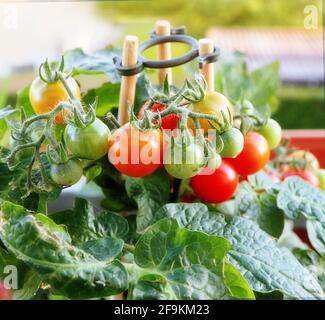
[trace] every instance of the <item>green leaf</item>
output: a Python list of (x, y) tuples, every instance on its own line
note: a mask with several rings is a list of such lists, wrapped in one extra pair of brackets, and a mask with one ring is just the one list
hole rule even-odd
[(158, 170), (150, 175), (142, 178), (138, 178), (126, 177), (126, 181), (125, 186), (127, 193), (130, 198), (135, 200), (138, 206), (137, 219), (137, 225), (138, 231), (142, 231), (149, 226), (150, 222), (153, 218), (153, 216), (159, 208), (167, 202), (169, 197), (170, 183), (169, 178), (166, 173), (162, 170)]
[(259, 171), (258, 173), (251, 175), (248, 176), (248, 181), (251, 186), (256, 190), (266, 190), (274, 186), (275, 183), (274, 182), (272, 178), (267, 173), (263, 171)]
[(26, 87), (20, 90), (17, 95), (16, 106), (18, 108), (23, 107), (27, 117), (31, 117), (31, 116), (35, 115), (34, 109), (33, 108), (30, 102), (29, 97), (29, 92), (30, 86), (26, 86)]
[(159, 210), (155, 216), (155, 220), (170, 217), (176, 219), (180, 227), (183, 227), (223, 237), (229, 240), (232, 246), (228, 256), (229, 260), (241, 273), (254, 291), (267, 292), (279, 290), (291, 297), (302, 298), (317, 298), (324, 295), (319, 285), (307, 269), (301, 266), (295, 257), (286, 249), (279, 246), (276, 241), (258, 227), (258, 225), (249, 219), (237, 216), (226, 221), (222, 215), (209, 212), (206, 206), (202, 204), (168, 204)]
[(114, 108), (119, 106), (120, 83), (111, 83), (107, 82), (100, 86), (100, 87), (89, 90), (83, 97), (83, 101), (87, 104), (92, 104), (95, 100), (97, 96), (98, 102), (96, 112), (97, 117), (103, 117)]
[(106, 198), (101, 202), (101, 206), (106, 209), (110, 211), (116, 212), (131, 211), (136, 210), (137, 207), (134, 201), (128, 197), (125, 187), (125, 180), (121, 173), (116, 170), (116, 168), (105, 159), (105, 163), (102, 164), (102, 171), (100, 175), (95, 178), (94, 182), (99, 186), (100, 186)]
[(13, 266), (17, 268), (18, 287), (12, 290), (13, 298), (19, 300), (27, 300), (31, 298), (35, 295), (39, 288), (42, 280), (41, 276), (34, 270), (29, 268), (26, 264), (19, 260), (13, 255), (7, 251), (0, 247), (0, 279), (4, 279), (9, 274), (4, 274), (4, 269), (5, 271), (6, 266)]
[[(127, 287), (128, 278), (126, 270), (120, 262), (114, 258), (117, 252), (113, 254), (106, 254), (111, 258), (106, 260), (99, 260), (91, 254), (71, 244), (70, 236), (64, 227), (57, 225), (48, 217), (40, 214), (34, 215), (20, 206), (15, 205), (9, 202), (4, 202), (1, 207), (0, 218), (0, 237), (5, 246), (11, 252), (19, 259), (37, 269), (39, 273), (46, 277), (46, 282), (50, 283), (54, 292), (70, 298), (78, 299), (109, 296), (124, 291)], [(110, 246), (105, 249), (110, 252)]]
[(83, 74), (87, 75), (106, 74), (110, 81), (115, 83), (120, 81), (120, 77), (117, 72), (117, 71), (113, 62), (113, 57), (117, 56), (120, 52), (120, 51), (111, 47), (109, 47), (98, 51), (91, 54), (86, 54), (83, 50), (79, 48), (69, 51), (64, 54), (65, 68), (66, 71), (72, 71), (74, 76), (75, 75)]
[(317, 250), (319, 254), (324, 255), (325, 255), (325, 223), (322, 223), (318, 221), (312, 220), (308, 220), (306, 224), (308, 235), (308, 237), (313, 247)]
[(225, 297), (227, 293), (222, 277), (223, 261), (230, 247), (228, 241), (222, 238), (208, 235), (204, 233), (179, 228), (177, 222), (173, 219), (163, 219), (150, 227), (141, 237), (138, 241), (135, 247), (134, 259), (137, 265), (143, 269), (148, 274), (139, 278), (139, 283), (136, 282), (133, 290), (132, 297), (138, 299), (144, 297), (146, 289), (149, 287), (154, 291), (153, 297), (161, 296), (165, 298), (174, 299), (219, 299)]
[(96, 214), (92, 205), (89, 201), (79, 198), (75, 198), (74, 209), (70, 210), (66, 210), (52, 214), (51, 217), (56, 223), (66, 225), (71, 236), (73, 243), (76, 244), (107, 237), (124, 238), (128, 233), (129, 229), (127, 220), (120, 216), (114, 213), (105, 211)]
[(114, 238), (100, 238), (102, 239), (91, 240), (84, 243), (81, 246), (82, 249), (89, 253), (97, 259), (101, 261), (109, 260), (114, 258), (118, 256), (122, 251), (124, 242), (120, 239)]
[(276, 97), (280, 81), (279, 70), (279, 63), (275, 62), (249, 72), (247, 67), (245, 54), (238, 52), (231, 53), (223, 52), (216, 66), (216, 90), (224, 94), (233, 101), (238, 101), (244, 92), (245, 97), (252, 102), (256, 110), (263, 114), (268, 113), (276, 108), (279, 100)]
[(268, 233), (270, 235), (276, 238), (280, 237), (284, 229), (284, 215), (282, 210), (277, 207), (277, 199), (275, 195), (267, 193), (261, 194), (259, 199), (260, 209), (260, 213), (257, 218), (257, 222), (261, 229)]
[(224, 280), (225, 284), (231, 295), (231, 296), (235, 297), (239, 299), (255, 299), (255, 297), (254, 293), (246, 281), (240, 273), (232, 264), (227, 261), (225, 261), (224, 270), (223, 269), (224, 275)]
[(322, 223), (325, 223), (325, 192), (318, 188), (314, 187), (309, 183), (305, 181), (298, 177), (289, 177), (282, 183), (280, 191), (277, 198), (277, 203), (278, 207), (282, 209), (287, 217), (291, 219), (296, 219), (302, 214), (308, 219), (316, 220)]
[(248, 93), (248, 98), (253, 104), (256, 109), (265, 115), (265, 112), (271, 112), (270, 107), (275, 107), (278, 102), (274, 102), (279, 86), (280, 82), (280, 78), (279, 73), (280, 66), (279, 62), (274, 62), (255, 70), (250, 74), (251, 84)]
[(134, 106), (134, 110), (135, 114), (138, 114), (142, 106), (150, 97), (149, 86), (150, 88), (150, 82), (147, 76), (143, 74), (144, 75), (140, 75), (137, 79), (136, 90)]
[(100, 164), (96, 164), (94, 165), (93, 165), (84, 170), (84, 175), (86, 176), (87, 182), (88, 184), (91, 180), (92, 181), (101, 174), (102, 170), (102, 166)]
[[(261, 229), (276, 238), (279, 238), (283, 231), (284, 227), (284, 215), (281, 209), (278, 208), (276, 203), (277, 199), (275, 195), (270, 192), (256, 193), (248, 183), (245, 182), (240, 184), (235, 197), (235, 211), (237, 214), (241, 214), (257, 222)], [(260, 190), (260, 187), (266, 184), (256, 177), (254, 186), (256, 187), (256, 190)], [(264, 190), (264, 187), (261, 188)]]

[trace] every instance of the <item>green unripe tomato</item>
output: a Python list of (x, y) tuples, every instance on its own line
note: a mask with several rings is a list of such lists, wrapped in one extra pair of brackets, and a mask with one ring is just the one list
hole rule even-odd
[(244, 137), (240, 130), (237, 130), (239, 129), (233, 127), (229, 130), (225, 132), (221, 135), (221, 139), (223, 140), (224, 146), (221, 152), (220, 153), (222, 157), (230, 158), (234, 158), (243, 150), (244, 144)]
[(79, 161), (77, 160), (68, 160), (67, 162), (58, 164), (52, 164), (50, 170), (50, 176), (53, 181), (54, 182), (58, 185), (63, 186), (71, 186), (78, 182), (82, 176), (83, 175), (83, 171)]
[(325, 192), (325, 169), (320, 169), (318, 170), (317, 170), (316, 174), (319, 180), (319, 185), (320, 189), (324, 190)]
[(222, 160), (221, 156), (218, 153), (214, 152), (213, 153), (209, 159), (207, 163), (207, 167), (214, 170), (219, 168), (221, 166)]
[(205, 159), (204, 148), (200, 145), (193, 142), (184, 147), (180, 144), (175, 143), (172, 149), (171, 144), (166, 148), (164, 156), (164, 165), (167, 172), (172, 176), (179, 179), (187, 179), (196, 175), (201, 169), (205, 163)]
[(85, 128), (79, 128), (75, 126), (70, 124), (66, 127), (64, 135), (65, 142), (67, 147), (72, 154), (76, 157), (84, 159), (93, 160), (97, 160), (101, 158), (108, 153), (108, 140), (110, 137), (110, 131), (108, 127), (100, 120), (96, 117), (95, 121)]
[(262, 127), (260, 128), (259, 133), (262, 134), (267, 141), (271, 150), (275, 148), (280, 144), (282, 136), (282, 131), (281, 127), (278, 122), (272, 119), (268, 119), (267, 123)]

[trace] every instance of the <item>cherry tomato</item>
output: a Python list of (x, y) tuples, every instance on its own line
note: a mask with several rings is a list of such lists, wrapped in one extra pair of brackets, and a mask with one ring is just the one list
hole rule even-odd
[(108, 156), (112, 164), (123, 174), (133, 177), (141, 177), (146, 176), (152, 173), (161, 166), (162, 160), (162, 153), (163, 149), (162, 144), (162, 134), (161, 130), (157, 129), (144, 131), (140, 131), (127, 123), (115, 131), (109, 141), (109, 149)]
[[(208, 91), (205, 96), (201, 101), (192, 104), (190, 108), (192, 111), (200, 113), (213, 115), (219, 118), (220, 121), (223, 122), (223, 118), (221, 112), (222, 110), (228, 118), (228, 113), (227, 106), (231, 112), (232, 107), (229, 101), (225, 96), (220, 93), (216, 92)], [(208, 129), (212, 129), (207, 119), (200, 119), (200, 124), (205, 133), (208, 133)], [(193, 121), (190, 118), (188, 124), (190, 128), (194, 130), (195, 128)], [(213, 123), (217, 129), (218, 127), (218, 123)]]
[(97, 117), (94, 122), (84, 128), (79, 128), (71, 124), (67, 125), (64, 135), (65, 142), (67, 147), (72, 154), (76, 157), (89, 160), (97, 160), (101, 158), (107, 154), (108, 148), (108, 140), (110, 136), (110, 131), (106, 125), (100, 120)]
[(230, 165), (223, 159), (221, 166), (217, 169), (211, 174), (205, 175), (205, 171), (209, 168), (204, 168), (200, 173), (191, 179), (191, 185), (194, 192), (198, 198), (205, 202), (216, 203), (224, 202), (232, 197), (236, 190), (238, 185), (238, 175)]
[[(296, 150), (285, 156), (284, 160), (288, 162), (293, 161), (304, 163), (305, 163), (305, 167), (303, 169), (305, 170), (316, 171), (320, 168), (320, 165), (318, 160), (315, 155), (310, 152), (303, 150)], [(293, 167), (295, 166), (293, 165), (287, 164), (283, 164), (280, 168), (282, 172), (285, 172), (291, 169), (297, 169)]]
[(64, 186), (71, 186), (78, 182), (82, 176), (83, 174), (83, 170), (79, 161), (77, 160), (68, 160), (67, 162), (59, 164), (52, 164), (50, 170), (50, 174), (51, 178), (57, 185)]
[(319, 187), (323, 190), (325, 191), (325, 169), (319, 169), (316, 173), (319, 180), (319, 185), (320, 183)]
[(244, 147), (241, 153), (235, 158), (227, 158), (229, 164), (233, 166), (237, 173), (241, 175), (249, 175), (257, 172), (263, 168), (269, 160), (270, 156), (270, 150), (267, 142), (265, 138), (261, 135), (255, 132), (249, 132), (244, 139)]
[(229, 130), (225, 132), (221, 135), (221, 139), (223, 140), (224, 146), (224, 147), (221, 152), (221, 156), (229, 158), (234, 158), (243, 150), (244, 144), (244, 137), (240, 130), (237, 130), (239, 129), (233, 127)]
[(281, 127), (278, 122), (272, 119), (268, 119), (267, 123), (262, 127), (260, 129), (258, 132), (264, 136), (264, 137), (267, 141), (269, 145), (270, 149), (275, 149), (280, 143), (282, 136), (282, 131)]
[(164, 165), (167, 172), (172, 176), (179, 179), (187, 179), (194, 176), (201, 170), (205, 163), (205, 158), (204, 149), (202, 145), (195, 143), (194, 140), (190, 142), (185, 146), (180, 143), (175, 143), (173, 147), (170, 143), (167, 146), (164, 155)]
[(11, 290), (6, 289), (2, 283), (0, 283), (0, 300), (10, 300), (12, 299), (12, 295), (10, 291)]
[(320, 182), (318, 178), (312, 171), (304, 170), (289, 170), (282, 175), (282, 179), (284, 180), (288, 177), (292, 176), (296, 176), (301, 178), (306, 181), (312, 184), (314, 186), (319, 188)]
[[(170, 114), (162, 118), (161, 124), (161, 128), (167, 130), (172, 130), (177, 129), (178, 125), (178, 122), (181, 117), (178, 115), (174, 114)], [(155, 103), (151, 106), (150, 110), (153, 112), (161, 112), (166, 109), (166, 105), (159, 103)], [(145, 110), (148, 106), (150, 102), (146, 102), (142, 107), (139, 112), (138, 117), (140, 119), (142, 119)]]
[[(41, 114), (46, 113), (50, 111), (60, 102), (69, 100), (69, 96), (66, 90), (63, 85), (60, 81), (51, 84), (46, 83), (38, 77), (32, 82), (29, 91), (29, 98), (32, 106), (36, 114)], [(77, 83), (72, 77), (68, 77), (66, 80), (69, 87), (76, 99), (80, 99), (81, 95), (79, 86)], [(54, 121), (56, 124), (60, 124), (64, 123), (64, 111), (56, 116)]]

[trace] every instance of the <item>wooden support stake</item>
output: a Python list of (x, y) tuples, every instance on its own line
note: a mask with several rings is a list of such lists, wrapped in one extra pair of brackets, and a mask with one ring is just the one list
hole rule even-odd
[[(215, 90), (214, 67), (214, 63), (210, 63), (203, 66), (201, 73), (205, 79), (207, 83), (209, 92), (210, 91), (214, 91)], [(213, 43), (214, 42), (210, 39), (205, 38), (199, 40), (199, 55), (202, 56), (207, 55), (205, 54), (213, 53), (214, 48)]]
[[(118, 120), (121, 126), (122, 125), (129, 121), (128, 111), (129, 107), (134, 103), (137, 75), (133, 75), (131, 76), (122, 76), (121, 83), (119, 105), (118, 116)], [(137, 64), (138, 50), (138, 37), (130, 35), (125, 37), (123, 48), (122, 57), (122, 66), (131, 66)]]
[[(159, 44), (157, 47), (157, 56), (159, 60), (166, 60), (171, 59), (172, 54), (171, 53), (171, 44), (169, 43), (165, 43), (163, 44)], [(158, 20), (156, 23), (155, 28), (156, 34), (159, 36), (166, 36), (170, 35), (170, 22), (165, 20)], [(164, 69), (159, 69), (158, 72), (158, 79), (160, 84), (164, 84), (163, 83), (167, 75), (168, 83), (172, 85), (172, 69), (170, 68), (166, 68)]]

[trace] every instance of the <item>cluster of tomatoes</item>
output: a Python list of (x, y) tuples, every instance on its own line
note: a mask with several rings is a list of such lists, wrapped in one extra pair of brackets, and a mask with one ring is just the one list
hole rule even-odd
[(284, 180), (288, 177), (293, 176), (297, 176), (315, 186), (325, 190), (325, 170), (320, 168), (319, 162), (315, 155), (308, 151), (296, 149), (287, 149), (284, 154), (278, 155), (274, 160), (275, 166), (277, 170), (278, 174), (273, 176), (280, 181)]
[[(57, 185), (64, 186), (71, 186), (79, 181), (83, 174), (83, 166), (88, 163), (88, 160), (93, 161), (100, 159), (107, 154), (108, 148), (108, 140), (110, 136), (110, 130), (100, 119), (96, 118), (92, 123), (84, 127), (79, 127), (72, 124), (67, 124), (64, 133), (64, 144), (70, 155), (66, 160), (51, 164), (50, 174), (51, 178)], [(66, 89), (63, 84), (59, 81), (48, 83), (37, 77), (31, 84), (29, 92), (29, 99), (34, 110), (37, 115), (43, 114), (49, 112), (61, 102), (69, 101), (70, 98)], [(66, 83), (75, 98), (80, 100), (81, 95), (78, 83), (71, 77), (66, 77)], [(64, 124), (69, 113), (64, 111), (57, 114), (53, 120), (56, 125)]]
[[(141, 133), (139, 154), (143, 147), (149, 143), (153, 151), (161, 154), (157, 157), (163, 159), (164, 167), (170, 176), (181, 179), (189, 179), (195, 195), (203, 201), (213, 203), (219, 203), (231, 198), (237, 188), (240, 176), (245, 177), (262, 169), (270, 159), (270, 150), (279, 144), (282, 136), (280, 125), (270, 118), (267, 123), (257, 132), (250, 132), (244, 137), (238, 128), (232, 127), (221, 135), (223, 142), (223, 148), (220, 152), (210, 155), (209, 166), (204, 159), (204, 152), (200, 145), (194, 143), (194, 139), (184, 147), (181, 145), (167, 146), (162, 154), (161, 130), (157, 129)], [(207, 92), (203, 100), (190, 106), (194, 112), (219, 115), (221, 110), (225, 111), (229, 103), (225, 96), (215, 92)], [(146, 164), (141, 162), (134, 164), (128, 162), (124, 164), (115, 164), (116, 168), (125, 175), (139, 177), (147, 175), (153, 172), (162, 165), (158, 164)], [(171, 152), (184, 154), (188, 157), (192, 154), (197, 161), (189, 163), (166, 163), (165, 159)], [(112, 149), (118, 149), (119, 153), (123, 148), (117, 137), (121, 135), (121, 131), (126, 131), (131, 138), (131, 130), (137, 130), (126, 124), (114, 133), (110, 143)], [(172, 130), (177, 129), (179, 121), (179, 115), (171, 114), (162, 118), (161, 125), (162, 130)], [(163, 112), (167, 107), (162, 104), (156, 103), (151, 106), (151, 112)], [(210, 123), (205, 119), (200, 119), (201, 128), (206, 132), (211, 128)], [(145, 104), (140, 111), (138, 117), (142, 118), (145, 109), (149, 106)], [(129, 153), (135, 152), (132, 148), (133, 143), (129, 139), (128, 143)]]
[[(244, 137), (240, 130), (231, 126), (220, 135), (224, 147), (220, 150), (210, 150), (208, 162), (204, 147), (196, 142), (195, 138), (187, 134), (186, 144), (182, 143), (170, 143), (166, 145), (163, 132), (178, 129), (181, 119), (181, 114), (171, 113), (161, 118), (160, 127), (155, 126), (146, 130), (141, 130), (135, 126), (127, 123), (117, 129), (112, 133), (105, 123), (97, 118), (88, 126), (82, 127), (70, 123), (66, 125), (64, 133), (64, 144), (70, 156), (66, 161), (52, 164), (51, 169), (51, 178), (57, 184), (63, 186), (69, 186), (78, 182), (82, 175), (85, 161), (95, 161), (103, 157), (107, 154), (109, 159), (121, 174), (133, 177), (143, 177), (151, 174), (156, 170), (163, 166), (170, 176), (180, 179), (190, 179), (190, 184), (196, 196), (203, 201), (213, 203), (219, 203), (231, 198), (236, 190), (239, 181), (264, 168), (270, 157), (271, 151), (279, 145), (282, 135), (281, 128), (275, 120), (270, 119), (257, 131), (251, 131)], [(47, 83), (37, 77), (30, 87), (30, 101), (36, 114), (41, 114), (51, 111), (60, 101), (69, 101), (69, 95), (61, 82)], [(213, 115), (219, 117), (223, 121), (222, 115), (227, 114), (230, 118), (233, 114), (228, 112), (231, 105), (225, 96), (216, 92), (207, 92), (202, 100), (189, 104), (189, 108), (194, 114)], [(319, 187), (320, 179), (310, 170), (294, 170), (288, 166), (282, 169), (281, 176), (265, 168), (265, 172), (278, 182), (291, 175), (297, 175)], [(161, 113), (168, 107), (160, 102), (151, 104), (145, 103), (139, 113), (137, 118), (141, 120), (148, 109), (153, 113)], [(76, 99), (80, 99), (80, 89), (77, 82), (70, 76), (66, 82)], [(211, 122), (204, 118), (199, 118), (199, 124), (205, 134), (211, 129), (216, 128), (217, 124), (212, 128)], [(165, 158), (171, 158), (178, 154), (195, 160), (188, 162), (166, 162)], [(65, 122), (66, 115), (63, 111), (55, 117), (54, 123), (61, 124)], [(188, 118), (187, 127), (195, 131), (194, 119)], [(127, 157), (121, 161), (120, 156), (125, 153)]]

